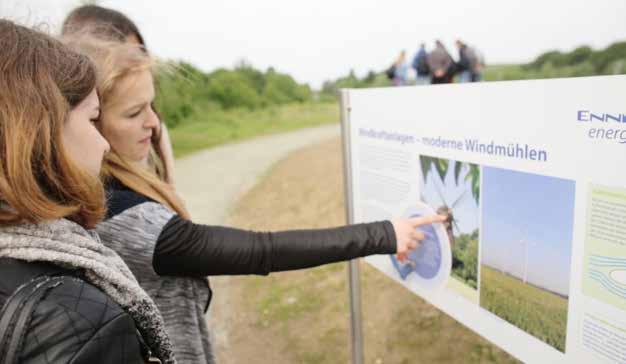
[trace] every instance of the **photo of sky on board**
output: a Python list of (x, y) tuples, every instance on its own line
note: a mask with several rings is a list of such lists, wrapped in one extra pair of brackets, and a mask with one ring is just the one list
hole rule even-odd
[(575, 182), (570, 180), (483, 166), (481, 248), (480, 305), (505, 320), (563, 352), (565, 348), (572, 246), (575, 190)]

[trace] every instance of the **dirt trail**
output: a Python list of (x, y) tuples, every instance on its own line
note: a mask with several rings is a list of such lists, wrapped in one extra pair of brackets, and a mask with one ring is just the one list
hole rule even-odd
[[(286, 133), (262, 137), (210, 149), (176, 160), (176, 185), (192, 215), (195, 222), (215, 225), (224, 224), (229, 213), (242, 195), (256, 184), (259, 179), (277, 162), (300, 148), (316, 144), (340, 136), (340, 125), (334, 124)], [(217, 277), (211, 279), (214, 297), (208, 317), (209, 323), (221, 364), (235, 363), (232, 358), (222, 355), (239, 349), (231, 347), (231, 342), (236, 342), (237, 333), (231, 328), (243, 326), (239, 322), (247, 322), (246, 314), (235, 309), (235, 299), (241, 296), (240, 285), (231, 284), (231, 277)], [(270, 350), (258, 354), (268, 362), (279, 363), (285, 362), (278, 352)], [(264, 340), (271, 340), (266, 337), (259, 337), (258, 341), (262, 344)], [(259, 345), (258, 347), (273, 347), (270, 345)]]

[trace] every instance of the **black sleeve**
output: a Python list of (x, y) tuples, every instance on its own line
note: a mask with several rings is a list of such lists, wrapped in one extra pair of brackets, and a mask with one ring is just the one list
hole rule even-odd
[(343, 261), (374, 254), (392, 254), (396, 252), (396, 239), (393, 225), (388, 221), (353, 225), (329, 229), (284, 231), (280, 232), (255, 232), (225, 227), (194, 224), (175, 215), (164, 227), (157, 241), (153, 258), (153, 267), (159, 275), (189, 275), (196, 276), (219, 275), (254, 274), (266, 275), (273, 272), (307, 268), (334, 262)]

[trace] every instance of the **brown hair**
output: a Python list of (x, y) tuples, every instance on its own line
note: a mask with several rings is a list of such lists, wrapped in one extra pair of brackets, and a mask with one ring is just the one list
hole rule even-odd
[(96, 5), (84, 5), (76, 8), (69, 13), (63, 23), (62, 28), (62, 34), (65, 35), (80, 31), (86, 28), (99, 28), (104, 34), (106, 38), (124, 42), (128, 36), (134, 35), (142, 46), (146, 45), (144, 39), (135, 23), (122, 13), (118, 11)]
[(70, 111), (89, 95), (95, 87), (96, 77), (94, 66), (87, 57), (72, 51), (58, 41), (43, 33), (0, 19), (0, 109), (0, 199), (3, 205), (0, 209), (0, 224), (6, 225), (27, 222), (36, 223), (49, 219), (68, 218), (87, 228), (92, 228), (101, 220), (105, 212), (104, 190), (98, 178), (90, 175), (76, 166), (65, 152), (61, 142), (61, 133)]
[[(108, 41), (94, 37), (88, 34), (75, 34), (64, 38), (66, 44), (90, 57), (96, 66), (97, 72), (97, 88), (101, 103), (101, 119), (105, 118), (110, 105), (117, 103), (122, 93), (118, 86), (120, 81), (128, 77), (133, 77), (139, 72), (153, 70), (156, 63), (148, 54), (142, 51), (141, 47), (131, 44)], [(129, 188), (141, 194), (167, 206), (184, 218), (190, 217), (182, 201), (171, 186), (158, 176), (155, 172), (142, 169), (127, 160), (112, 147), (111, 151), (105, 158), (102, 170), (105, 178), (113, 177)]]

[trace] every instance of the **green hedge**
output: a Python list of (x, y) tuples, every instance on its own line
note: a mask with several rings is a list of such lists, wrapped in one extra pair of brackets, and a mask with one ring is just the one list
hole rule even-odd
[(219, 69), (209, 73), (205, 73), (185, 62), (170, 62), (161, 67), (156, 75), (157, 93), (155, 104), (163, 119), (170, 128), (174, 128), (199, 113), (205, 114), (212, 110), (225, 110), (241, 108), (251, 110), (277, 105), (310, 102), (313, 98), (309, 85), (297, 83), (291, 76), (278, 72), (272, 68), (262, 72), (245, 63), (241, 63), (233, 69)]

